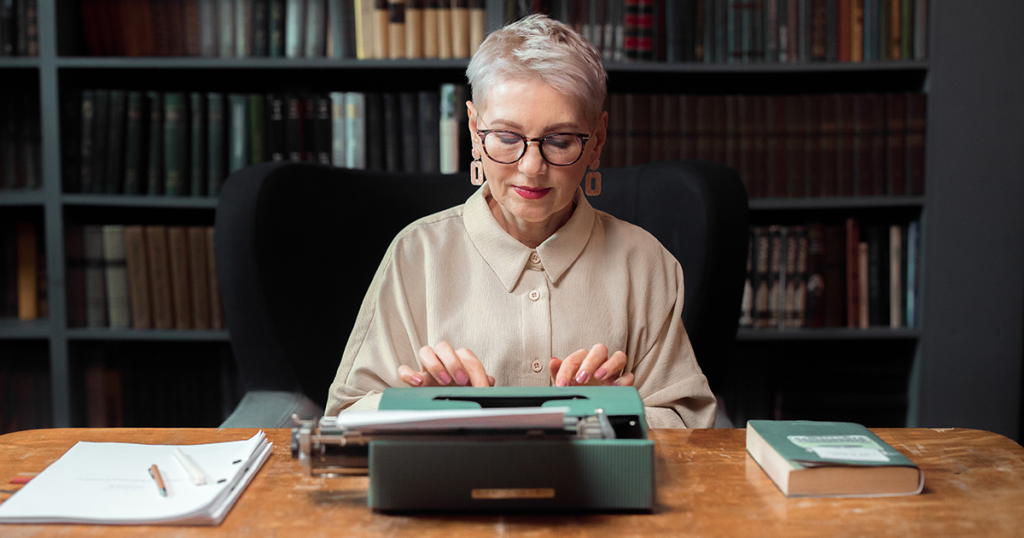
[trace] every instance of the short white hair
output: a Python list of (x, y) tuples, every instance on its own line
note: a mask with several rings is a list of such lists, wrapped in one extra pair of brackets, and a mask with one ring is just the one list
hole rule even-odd
[(531, 15), (491, 33), (475, 53), (466, 71), (466, 75), (472, 88), (472, 99), (481, 109), (491, 88), (506, 81), (519, 79), (538, 80), (570, 98), (579, 108), (592, 126), (597, 120), (605, 103), (607, 74), (602, 64), (601, 55), (592, 45), (569, 26), (543, 15)]

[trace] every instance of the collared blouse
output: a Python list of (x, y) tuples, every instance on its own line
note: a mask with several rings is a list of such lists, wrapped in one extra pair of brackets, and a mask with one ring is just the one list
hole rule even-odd
[(593, 208), (578, 188), (575, 197), (576, 208), (568, 221), (534, 250), (514, 239), (499, 225), (488, 207), (489, 188), (486, 182), (466, 203), (416, 221), (399, 233), (388, 249), (365, 296), (329, 394), (327, 414), (334, 415), (347, 408), (376, 408), (381, 392), (388, 387), (407, 386), (397, 375), (401, 363), (419, 372), (418, 349), (447, 340), (454, 348), (470, 348), (499, 386), (549, 386), (552, 382), (547, 365), (551, 357), (565, 358), (573, 352), (601, 343), (612, 353), (621, 350), (627, 355), (626, 372), (632, 372), (644, 406), (649, 427), (714, 427), (717, 403), (698, 365), (681, 318), (684, 297), (683, 272), (677, 260), (648, 232)]

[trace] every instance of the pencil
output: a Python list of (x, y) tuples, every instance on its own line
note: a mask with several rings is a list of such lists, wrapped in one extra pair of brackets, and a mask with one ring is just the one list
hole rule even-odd
[(165, 485), (159, 470), (156, 464), (154, 464), (150, 467), (149, 472), (151, 476), (155, 481), (157, 485), (158, 489), (162, 496), (166, 497), (167, 493)]

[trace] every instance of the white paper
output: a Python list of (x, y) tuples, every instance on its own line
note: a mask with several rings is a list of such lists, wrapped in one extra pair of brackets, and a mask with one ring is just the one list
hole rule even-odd
[(559, 429), (564, 427), (564, 415), (569, 412), (569, 407), (558, 407), (500, 408), (435, 410), (355, 410), (343, 412), (338, 417), (324, 417), (320, 426), (372, 431), (405, 430), (432, 430), (461, 428), (510, 429)]
[[(0, 506), (0, 522), (124, 524), (218, 524), (240, 495), (245, 486), (269, 455), (271, 445), (262, 431), (247, 440), (199, 445), (148, 445), (124, 443), (101, 443), (79, 442)], [(174, 448), (183, 448), (207, 475), (208, 484), (195, 485), (173, 455)], [(162, 497), (148, 471), (153, 463), (159, 467), (168, 495)]]

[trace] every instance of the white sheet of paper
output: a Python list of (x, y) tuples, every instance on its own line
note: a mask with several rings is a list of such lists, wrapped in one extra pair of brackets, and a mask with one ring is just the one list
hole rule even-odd
[[(198, 445), (155, 445), (79, 442), (0, 506), (0, 522), (69, 522), (113, 524), (218, 524), (270, 453), (270, 444), (262, 431), (248, 440)], [(190, 481), (187, 473), (172, 455), (175, 447), (185, 450), (207, 475), (210, 483), (197, 486)], [(161, 496), (148, 470), (154, 463), (159, 467), (168, 495)]]
[(556, 407), (496, 408), (474, 409), (428, 410), (354, 410), (343, 412), (336, 417), (324, 417), (321, 426), (382, 431), (397, 429), (419, 429), (423, 430), (463, 428), (512, 429), (558, 429), (564, 427), (564, 415), (569, 412), (569, 407)]

